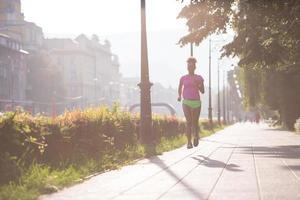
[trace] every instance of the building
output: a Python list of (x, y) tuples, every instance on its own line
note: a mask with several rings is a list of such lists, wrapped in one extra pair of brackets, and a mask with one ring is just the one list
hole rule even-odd
[(25, 101), (26, 83), (26, 66), (25, 57), (27, 53), (26, 51), (22, 50), (22, 46), (20, 42), (4, 34), (0, 34), (0, 111), (6, 111), (11, 110), (17, 105), (24, 105)]
[[(98, 36), (93, 35), (91, 39), (82, 34), (75, 39), (45, 39), (42, 28), (33, 23), (24, 20), (24, 15), (21, 11), (21, 0), (0, 0), (0, 30), (1, 38), (0, 71), (1, 91), (0, 98), (6, 101), (13, 102), (13, 105), (17, 105), (17, 101), (21, 101), (34, 112), (34, 111), (49, 113), (53, 106), (54, 102), (64, 108), (74, 108), (92, 106), (102, 104), (110, 105), (120, 99), (120, 78), (118, 57), (111, 52), (111, 46), (108, 40), (100, 42)], [(30, 73), (39, 71), (29, 63), (38, 56), (49, 55), (54, 66), (59, 68), (62, 74), (62, 85), (65, 95), (61, 95), (53, 94), (54, 98), (46, 102), (38, 102), (29, 97), (35, 91), (33, 85), (30, 85)], [(49, 66), (45, 66), (45, 70), (49, 70)], [(23, 56), (28, 52), (29, 56)], [(26, 92), (28, 97), (26, 102)]]
[(24, 56), (27, 52), (32, 53), (39, 51), (42, 45), (44, 36), (41, 28), (30, 22), (26, 22), (24, 19), (24, 15), (21, 11), (21, 4), (20, 0), (0, 0), (0, 23), (1, 45), (0, 65), (2, 66), (0, 71), (1, 81), (8, 79), (12, 79), (0, 85), (5, 88), (1, 90), (1, 98), (14, 102), (13, 105), (20, 105), (24, 107), (30, 106), (31, 103), (26, 101), (26, 90), (31, 87), (27, 85), (27, 78), (28, 73), (26, 63), (29, 56)]
[(24, 21), (24, 25), (23, 23), (21, 30), (22, 31), (21, 38), (22, 43), (25, 50), (31, 53), (35, 53), (41, 49), (43, 45), (44, 37), (43, 31), (41, 27), (37, 26), (35, 23)]
[(140, 78), (134, 77), (128, 78), (130, 77), (123, 77), (121, 82), (120, 93), (120, 104), (128, 110), (130, 106), (134, 105), (135, 104), (139, 104), (140, 102), (140, 89), (138, 86), (139, 81), (140, 83)]
[(117, 56), (111, 53), (109, 41), (107, 41), (103, 44), (101, 44), (95, 34), (91, 40), (86, 36), (82, 34), (74, 40), (70, 39), (44, 39), (44, 46), (49, 53), (55, 65), (59, 67), (63, 74), (63, 86), (66, 92), (65, 100), (67, 101), (68, 108), (76, 108), (80, 107), (83, 108), (96, 105), (105, 104), (110, 105), (119, 99), (120, 95), (120, 81), (119, 64)]
[(96, 90), (97, 94), (95, 94), (102, 103), (110, 105), (115, 102), (119, 100), (120, 96), (120, 84), (121, 75), (119, 72), (119, 63), (117, 55), (113, 54), (111, 51), (111, 46), (110, 41), (106, 40), (101, 44), (97, 35), (93, 35), (91, 39), (87, 38), (88, 37), (82, 34), (75, 39), (79, 43), (81, 47), (87, 50), (93, 56), (95, 60), (94, 67), (94, 79), (98, 89)]
[(21, 11), (21, 4), (20, 0), (0, 0), (0, 32), (8, 36), (12, 39), (17, 41), (20, 42), (22, 41), (22, 26), (24, 23), (24, 16), (22, 12)]

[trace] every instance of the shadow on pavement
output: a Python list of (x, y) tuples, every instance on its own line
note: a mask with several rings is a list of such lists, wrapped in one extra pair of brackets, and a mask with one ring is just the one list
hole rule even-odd
[(252, 146), (238, 147), (236, 148), (241, 150), (240, 153), (248, 154), (252, 154), (252, 150), (256, 156), (261, 157), (281, 158), (286, 159), (300, 159), (300, 145), (288, 145), (284, 146)]
[[(300, 145), (286, 145), (282, 146), (251, 146), (237, 147), (237, 149), (241, 149), (239, 153), (246, 154), (250, 154), (254, 153), (257, 158), (261, 157), (266, 158), (271, 158), (288, 159), (292, 159), (296, 160), (300, 159)], [(300, 165), (290, 165), (286, 166), (285, 164), (282, 164), (281, 168), (287, 170), (300, 171)]]
[(201, 155), (196, 156), (198, 157), (191, 157), (194, 159), (198, 161), (201, 165), (212, 168), (224, 168), (226, 166), (226, 170), (239, 172), (240, 171), (244, 171), (238, 168), (241, 166), (234, 164), (228, 164), (227, 166), (225, 162), (224, 164), (224, 162), (212, 159), (209, 158)]
[(166, 165), (159, 157), (155, 156), (149, 159), (150, 162), (155, 164), (165, 171), (167, 173), (173, 178), (177, 181), (177, 182), (169, 188), (166, 192), (161, 195), (161, 197), (165, 195), (171, 189), (175, 186), (175, 185), (180, 184), (186, 188), (190, 193), (198, 199), (204, 199), (203, 195), (197, 190), (197, 188), (192, 187), (192, 186), (183, 180), (188, 174), (190, 174), (194, 168), (185, 175), (182, 177), (180, 177), (175, 173), (171, 170), (170, 170), (169, 166)]
[(266, 131), (277, 131), (284, 132), (288, 132), (289, 130), (283, 128), (279, 128), (278, 126), (278, 128), (274, 127), (275, 128), (270, 127), (272, 128), (265, 128), (261, 130)]
[(289, 165), (288, 167), (286, 166), (282, 166), (283, 169), (289, 170), (290, 169), (294, 171), (300, 171), (300, 165)]

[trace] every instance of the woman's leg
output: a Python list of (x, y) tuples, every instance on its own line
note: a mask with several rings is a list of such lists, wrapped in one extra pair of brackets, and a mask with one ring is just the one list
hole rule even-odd
[(192, 121), (191, 116), (192, 118), (191, 111), (192, 109), (186, 105), (182, 104), (184, 105), (182, 105), (184, 114), (186, 119), (186, 133), (188, 141), (188, 143), (191, 143), (191, 135)]
[(193, 133), (195, 138), (198, 139), (199, 137), (199, 119), (200, 115), (201, 107), (197, 108), (192, 109), (192, 127)]

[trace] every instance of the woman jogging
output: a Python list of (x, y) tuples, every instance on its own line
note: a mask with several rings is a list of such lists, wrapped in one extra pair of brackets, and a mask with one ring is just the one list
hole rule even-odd
[[(187, 147), (188, 149), (198, 146), (199, 140), (199, 119), (201, 108), (200, 91), (203, 95), (204, 91), (204, 84), (203, 86), (204, 79), (199, 75), (195, 74), (196, 64), (196, 58), (190, 57), (187, 61), (188, 74), (181, 77), (178, 89), (178, 101), (182, 101), (182, 105), (187, 124), (187, 136), (188, 142)], [(192, 134), (194, 136), (193, 145), (191, 141), (192, 139)], [(183, 96), (183, 101), (182, 99)]]

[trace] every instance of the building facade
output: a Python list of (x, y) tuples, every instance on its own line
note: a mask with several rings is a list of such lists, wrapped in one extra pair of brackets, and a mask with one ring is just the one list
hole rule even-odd
[(22, 40), (22, 27), (24, 23), (24, 16), (22, 12), (21, 11), (21, 4), (20, 0), (0, 0), (0, 32), (19, 42), (23, 41)]
[(95, 37), (90, 39), (84, 35), (80, 35), (75, 40), (69, 39), (48, 39), (44, 40), (44, 45), (53, 61), (54, 64), (59, 68), (62, 73), (63, 80), (63, 84), (66, 94), (65, 100), (66, 100), (68, 108), (83, 108), (103, 104), (110, 105), (119, 98), (120, 94), (119, 88), (120, 86), (119, 81), (120, 77), (119, 70), (119, 65), (117, 57), (111, 53), (108, 43), (101, 44)]
[(25, 101), (26, 83), (26, 62), (24, 61), (27, 53), (22, 48), (21, 43), (4, 34), (0, 34), (0, 110), (5, 111), (12, 110), (15, 106), (20, 105), (24, 105)]
[[(25, 107), (30, 107), (30, 110), (36, 110), (50, 114), (53, 104), (59, 104), (61, 108), (70, 108), (84, 108), (90, 106), (103, 104), (110, 105), (114, 102), (120, 100), (120, 78), (118, 57), (111, 52), (111, 46), (108, 40), (100, 42), (98, 36), (94, 35), (90, 38), (82, 34), (75, 39), (45, 39), (42, 28), (33, 23), (24, 20), (24, 15), (21, 11), (21, 0), (0, 0), (0, 95), (1, 102), (0, 112), (8, 101), (11, 108), (18, 105)], [(50, 70), (48, 66), (40, 66), (36, 67), (30, 64), (32, 60), (44, 55), (50, 56), (52, 64), (61, 72), (62, 85), (61, 86), (64, 90), (64, 95), (58, 96), (46, 102), (39, 102), (30, 98), (30, 94), (34, 94), (34, 88), (39, 88), (39, 86), (33, 87), (31, 79), (33, 72), (38, 73), (38, 70)]]

